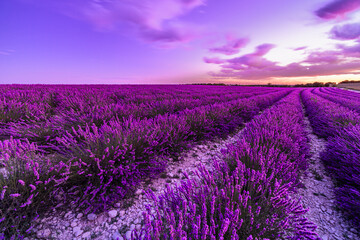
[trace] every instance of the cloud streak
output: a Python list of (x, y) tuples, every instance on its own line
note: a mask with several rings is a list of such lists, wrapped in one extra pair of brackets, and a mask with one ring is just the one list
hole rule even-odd
[(310, 66), (305, 66), (298, 63), (293, 63), (286, 66), (274, 66), (263, 69), (249, 69), (245, 71), (231, 71), (216, 73), (210, 73), (210, 75), (215, 77), (232, 78), (244, 79), (255, 80), (273, 78), (296, 77), (303, 77), (326, 76), (331, 75), (354, 74), (360, 67), (360, 61), (354, 61), (338, 64), (334, 64), (330, 63), (314, 65)]
[(4, 51), (0, 51), (0, 55), (8, 56), (15, 52), (14, 50), (2, 50)]
[(239, 53), (241, 48), (245, 47), (248, 44), (249, 40), (248, 38), (238, 38), (236, 39), (229, 39), (227, 43), (225, 45), (218, 47), (210, 48), (209, 51), (214, 53), (218, 53), (226, 55), (233, 55)]
[(244, 55), (240, 57), (224, 60), (220, 58), (218, 62), (213, 61), (212, 63), (220, 64), (221, 68), (220, 72), (211, 72), (210, 75), (215, 77), (228, 78), (255, 80), (273, 78), (298, 77), (309, 77), (348, 74), (357, 74), (358, 70), (360, 67), (360, 42), (359, 44), (351, 47), (341, 46), (336, 50), (330, 51), (315, 51), (310, 53), (305, 60), (281, 66), (276, 63), (265, 58), (265, 55), (275, 46), (271, 44), (267, 44), (259, 45), (253, 53)]
[(116, 31), (120, 32), (127, 28), (132, 32), (135, 32), (139, 38), (148, 42), (153, 42), (167, 45), (188, 42), (195, 38), (197, 34), (194, 34), (199, 30), (192, 24), (183, 22), (180, 18), (196, 8), (205, 4), (206, 0), (81, 0), (75, 1), (65, 0), (54, 4), (56, 8), (67, 15), (91, 23), (97, 30)]
[(264, 58), (264, 54), (265, 56), (271, 49), (275, 47), (275, 45), (271, 44), (264, 44), (257, 46), (255, 51), (252, 53), (243, 55), (243, 56), (225, 60), (226, 65), (223, 65), (223, 68), (225, 68), (237, 70), (242, 70), (254, 68), (261, 69), (271, 66), (274, 66), (276, 63), (270, 61)]
[(316, 15), (320, 18), (327, 20), (335, 19), (338, 18), (342, 18), (347, 14), (356, 10), (360, 8), (360, 1), (358, 0), (336, 0), (329, 3), (327, 4), (321, 8), (316, 11), (315, 12), (315, 16)]
[(218, 58), (212, 58), (204, 57), (203, 60), (205, 63), (209, 63), (218, 64), (226, 63), (226, 60)]
[(339, 53), (335, 51), (324, 51), (322, 52), (313, 52), (309, 54), (307, 58), (304, 62), (307, 63), (315, 64), (332, 63), (336, 63), (340, 61), (337, 54)]
[(360, 23), (350, 23), (352, 24), (347, 24), (333, 27), (330, 33), (332, 37), (332, 38), (342, 40), (349, 40), (356, 39), (360, 37)]

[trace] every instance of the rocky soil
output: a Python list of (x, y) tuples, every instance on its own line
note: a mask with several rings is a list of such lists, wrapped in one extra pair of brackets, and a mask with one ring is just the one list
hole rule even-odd
[(37, 238), (27, 238), (28, 240), (33, 239), (50, 239), (73, 240), (91, 239), (100, 240), (123, 240), (130, 239), (131, 230), (141, 228), (143, 219), (142, 212), (146, 211), (145, 207), (149, 202), (144, 195), (145, 191), (150, 188), (157, 194), (161, 194), (165, 188), (166, 184), (172, 185), (179, 184), (184, 177), (185, 171), (190, 178), (195, 178), (196, 174), (194, 172), (201, 163), (211, 171), (211, 163), (214, 159), (219, 158), (220, 152), (227, 145), (236, 141), (243, 130), (239, 128), (235, 133), (223, 140), (219, 139), (202, 143), (187, 151), (181, 157), (181, 161), (174, 162), (170, 160), (166, 170), (158, 179), (155, 179), (148, 185), (143, 184), (135, 193), (136, 197), (131, 201), (125, 204), (119, 202), (114, 208), (107, 212), (96, 215), (92, 214), (85, 215), (80, 212), (76, 212), (70, 211), (66, 213), (52, 213), (48, 216), (38, 220), (38, 225), (34, 228)]
[[(197, 176), (193, 173), (201, 163), (209, 169), (213, 160), (219, 157), (221, 149), (226, 147), (226, 145), (236, 141), (241, 134), (242, 130), (240, 128), (236, 133), (228, 137), (224, 140), (219, 139), (202, 143), (187, 151), (182, 156), (182, 160), (175, 162), (170, 160), (166, 170), (158, 179), (154, 179), (149, 185), (143, 184), (135, 193), (136, 197), (131, 201), (125, 204), (119, 202), (114, 208), (107, 212), (96, 215), (92, 214), (85, 215), (80, 212), (53, 213), (46, 217), (38, 220), (38, 226), (35, 228), (37, 237), (26, 239), (43, 239), (80, 240), (85, 239), (108, 240), (125, 240), (130, 239), (130, 231), (136, 228), (140, 229), (143, 221), (142, 212), (145, 211), (145, 205), (149, 203), (144, 194), (146, 190), (150, 188), (157, 194), (161, 194), (167, 184), (172, 185), (179, 184), (183, 177), (185, 171), (191, 179)], [(326, 149), (326, 141), (313, 134), (309, 121), (306, 118), (306, 130), (310, 139), (311, 151), (311, 157), (309, 160), (309, 167), (307, 171), (303, 176), (301, 180), (305, 187), (299, 189), (295, 197), (301, 197), (303, 206), (309, 210), (304, 216), (318, 226), (316, 231), (320, 239), (326, 240), (359, 239), (360, 234), (345, 221), (342, 217), (341, 213), (337, 210), (335, 203), (334, 186), (323, 165), (320, 159), (320, 153)]]
[(310, 142), (311, 150), (311, 157), (309, 160), (309, 168), (301, 180), (305, 187), (300, 189), (297, 196), (301, 196), (302, 200), (301, 201), (304, 207), (310, 210), (304, 215), (317, 226), (316, 232), (321, 239), (326, 240), (360, 239), (359, 234), (356, 230), (349, 225), (347, 221), (343, 218), (341, 213), (337, 210), (333, 183), (330, 177), (328, 176), (324, 166), (320, 158), (320, 153), (326, 150), (326, 141), (314, 135), (308, 119), (306, 117), (306, 129)]

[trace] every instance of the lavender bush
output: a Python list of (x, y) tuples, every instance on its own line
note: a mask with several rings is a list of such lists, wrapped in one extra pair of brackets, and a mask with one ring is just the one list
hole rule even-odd
[(321, 137), (326, 138), (337, 135), (338, 131), (340, 131), (344, 128), (350, 125), (355, 125), (360, 123), (359, 115), (354, 111), (335, 103), (315, 95), (308, 90), (306, 90), (301, 93), (302, 100), (304, 105), (309, 119), (315, 133)]
[(321, 89), (315, 89), (314, 92), (317, 95), (333, 102), (339, 104), (343, 106), (351, 109), (359, 113), (360, 113), (360, 98), (356, 99), (357, 98), (353, 98), (351, 99), (345, 98), (341, 95), (337, 95), (335, 96), (332, 94), (324, 93), (319, 90)]
[(240, 100), (226, 104), (217, 104), (185, 111), (183, 115), (161, 115), (156, 118), (143, 120), (129, 119), (123, 122), (113, 121), (98, 128), (94, 125), (90, 127), (73, 129), (72, 133), (68, 132), (61, 138), (56, 138), (59, 144), (58, 151), (62, 154), (64, 163), (67, 167), (62, 174), (67, 174), (67, 181), (63, 185), (65, 190), (72, 198), (73, 203), (86, 207), (85, 211), (93, 211), (104, 210), (133, 191), (140, 181), (146, 178), (151, 178), (162, 172), (166, 166), (166, 160), (161, 161), (165, 155), (173, 155), (188, 147), (192, 142), (210, 138), (228, 133), (243, 122), (240, 112), (244, 115), (254, 115), (259, 107), (258, 105), (267, 106), (263, 101), (270, 104), (283, 96), (286, 92), (270, 94), (266, 98), (249, 101)]
[(334, 137), (329, 138), (326, 151), (321, 156), (326, 164), (328, 170), (335, 179), (337, 184), (335, 191), (338, 205), (343, 209), (348, 217), (355, 226), (360, 230), (360, 208), (359, 204), (360, 200), (360, 123), (356, 125), (348, 127), (339, 132), (339, 135)]
[(277, 92), (272, 89), (262, 88), (243, 88), (239, 87), (229, 88), (211, 88), (204, 89), (197, 86), (169, 86), (165, 87), (149, 86), (145, 88), (125, 86), (112, 88), (101, 86), (92, 86), (88, 87), (78, 86), (43, 86), (17, 89), (10, 86), (3, 96), (5, 100), (2, 104), (4, 119), (1, 123), (0, 115), (0, 138), (5, 139), (11, 136), (15, 138), (26, 138), (41, 145), (45, 145), (49, 142), (53, 143), (55, 136), (61, 135), (75, 127), (95, 124), (98, 128), (108, 121), (116, 119), (122, 120), (130, 117), (136, 119), (152, 118), (162, 114), (178, 113), (184, 110), (217, 103), (221, 103), (268, 93)]
[(348, 99), (359, 101), (360, 99), (360, 94), (356, 92), (345, 90), (344, 90), (337, 88), (320, 88), (320, 92), (337, 96)]
[[(315, 133), (320, 134), (328, 139), (327, 149), (321, 155), (328, 171), (335, 181), (336, 188), (335, 191), (337, 203), (356, 228), (360, 229), (360, 204), (360, 181), (359, 177), (360, 171), (360, 115), (353, 111), (340, 105), (333, 103), (314, 95), (309, 92), (304, 92), (303, 97), (305, 106), (309, 114), (309, 118), (314, 126), (322, 126), (315, 129)], [(313, 100), (308, 100), (310, 96)], [(334, 127), (326, 127), (327, 126), (336, 126)]]
[(50, 206), (56, 202), (55, 197), (51, 194), (54, 189), (54, 181), (58, 179), (56, 175), (52, 175), (53, 166), (50, 159), (39, 152), (37, 145), (24, 141), (12, 139), (0, 141), (0, 167), (2, 170), (2, 174), (0, 174), (0, 239), (22, 239), (23, 235), (31, 232), (32, 224), (30, 223), (40, 215), (46, 207)]
[[(106, 210), (115, 202), (129, 196), (141, 180), (156, 177), (166, 166), (166, 156), (175, 156), (196, 141), (226, 135), (244, 122), (249, 120), (260, 111), (270, 106), (289, 93), (289, 89), (251, 88), (234, 87), (228, 88), (215, 88), (207, 87), (208, 95), (203, 93), (204, 88), (192, 86), (180, 86), (163, 88), (159, 86), (152, 86), (144, 89), (132, 86), (124, 86), (120, 91), (108, 86), (92, 86), (88, 87), (78, 86), (5, 86), (0, 87), (7, 90), (0, 93), (2, 98), (8, 102), (12, 101), (21, 103), (16, 111), (8, 112), (2, 123), (0, 133), (2, 138), (13, 137), (1, 142), (2, 161), (8, 174), (0, 174), (2, 192), (4, 196), (1, 202), (1, 213), (1, 227), (4, 237), (20, 238), (21, 234), (30, 233), (33, 218), (44, 212), (70, 206), (83, 208), (85, 212)], [(179, 100), (183, 98), (189, 99), (182, 104)], [(132, 108), (135, 112), (129, 116), (123, 115), (130, 113)], [(11, 114), (21, 112), (19, 116)], [(157, 103), (152, 103), (155, 98)], [(27, 102), (31, 105), (22, 104)]]
[[(155, 208), (148, 207), (148, 211), (144, 213), (145, 226), (141, 231), (133, 230), (132, 235), (133, 239), (278, 239), (282, 238), (295, 239), (315, 239), (316, 235), (313, 231), (316, 227), (301, 216), (305, 212), (298, 200), (292, 199), (290, 194), (298, 184), (298, 178), (307, 165), (305, 158), (308, 153), (307, 139), (304, 130), (302, 111), (299, 99), (298, 93), (294, 93), (250, 122), (238, 142), (227, 147), (223, 152), (223, 162), (214, 161), (214, 169), (210, 172), (203, 167), (199, 167), (198, 180), (189, 180), (182, 182), (180, 186), (171, 188), (167, 187), (165, 193), (157, 196), (149, 190), (148, 196), (153, 200)], [(287, 124), (284, 129), (282, 124)]]

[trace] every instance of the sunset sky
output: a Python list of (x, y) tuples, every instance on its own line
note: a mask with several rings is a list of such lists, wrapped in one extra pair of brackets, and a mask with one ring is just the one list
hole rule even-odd
[(360, 80), (360, 0), (205, 0), (7, 0), (0, 2), (0, 84), (20, 83), (25, 84), (146, 84), (157, 83), (164, 84), (214, 82), (248, 84), (285, 83), (302, 83), (320, 81)]

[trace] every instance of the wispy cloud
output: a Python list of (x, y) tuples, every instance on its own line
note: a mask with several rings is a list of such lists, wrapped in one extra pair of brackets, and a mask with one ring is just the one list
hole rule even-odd
[(350, 24), (349, 24), (334, 26), (331, 31), (331, 37), (335, 39), (345, 40), (349, 40), (356, 39), (360, 37), (360, 23), (352, 23)]
[(213, 58), (204, 57), (203, 60), (205, 63), (208, 63), (221, 64), (226, 62), (226, 60), (215, 57)]
[(243, 56), (227, 60), (228, 64), (223, 67), (226, 68), (230, 68), (239, 70), (243, 69), (243, 70), (255, 68), (258, 69), (263, 69), (271, 66), (275, 66), (277, 64), (274, 62), (270, 61), (263, 57), (272, 49), (276, 46), (272, 44), (263, 44), (258, 46), (257, 47), (254, 53), (243, 55)]
[(180, 18), (199, 6), (204, 5), (207, 0), (87, 0), (75, 1), (65, 0), (60, 3), (56, 3), (56, 8), (70, 16), (76, 18), (89, 22), (98, 30), (118, 31), (119, 32), (124, 31), (124, 27), (128, 28), (140, 38), (148, 42), (153, 42), (167, 45), (188, 42), (196, 37), (197, 28), (193, 24), (183, 22)]
[(6, 56), (10, 55), (16, 51), (13, 50), (0, 50), (0, 55), (5, 55)]
[(258, 46), (254, 53), (244, 55), (240, 57), (218, 61), (218, 63), (222, 69), (218, 72), (211, 72), (210, 75), (216, 77), (256, 80), (262, 79), (273, 78), (300, 77), (306, 77), (323, 76), (349, 74), (356, 74), (356, 73), (360, 67), (360, 41), (359, 44), (351, 47), (345, 46), (338, 46), (338, 49), (331, 51), (311, 51), (305, 60), (288, 64), (289, 65), (282, 66), (275, 62), (267, 60), (264, 56), (275, 46), (271, 44), (265, 44)]
[(258, 69), (264, 68), (275, 65), (275, 63), (268, 60), (263, 57), (265, 55), (273, 48), (276, 46), (272, 44), (263, 44), (258, 46), (257, 46), (255, 51), (252, 53), (248, 54), (238, 57), (230, 59), (208, 58), (204, 58), (204, 61), (208, 63), (223, 64), (222, 67), (225, 68), (231, 69), (242, 70), (253, 68), (260, 68)]
[(225, 45), (217, 47), (210, 48), (209, 51), (214, 53), (218, 53), (228, 55), (233, 55), (239, 53), (241, 48), (245, 47), (248, 44), (249, 40), (248, 38), (236, 38), (228, 37), (228, 41)]
[(301, 47), (293, 48), (293, 50), (298, 51), (304, 50), (308, 47), (307, 46), (303, 46)]
[(351, 46), (340, 45), (339, 47), (344, 55), (348, 57), (351, 57), (360, 58), (360, 39), (355, 45)]
[(307, 59), (302, 62), (304, 62), (314, 64), (332, 63), (336, 63), (340, 61), (340, 60), (338, 56), (338, 52), (336, 51), (321, 51), (317, 52), (313, 52), (308, 55)]
[(343, 18), (346, 14), (351, 12), (360, 8), (360, 1), (358, 0), (336, 0), (327, 4), (321, 8), (314, 12), (319, 17), (323, 19), (330, 20), (330, 19)]
[(333, 75), (354, 74), (356, 70), (360, 69), (360, 61), (355, 61), (351, 62), (346, 62), (339, 64), (328, 63), (312, 65), (308, 66), (302, 65), (298, 63), (293, 63), (286, 66), (273, 66), (263, 69), (248, 69), (244, 71), (228, 71), (225, 73), (222, 72), (218, 73), (210, 73), (210, 75), (218, 77), (244, 79), (255, 80), (271, 78), (297, 77), (305, 77), (326, 76)]

